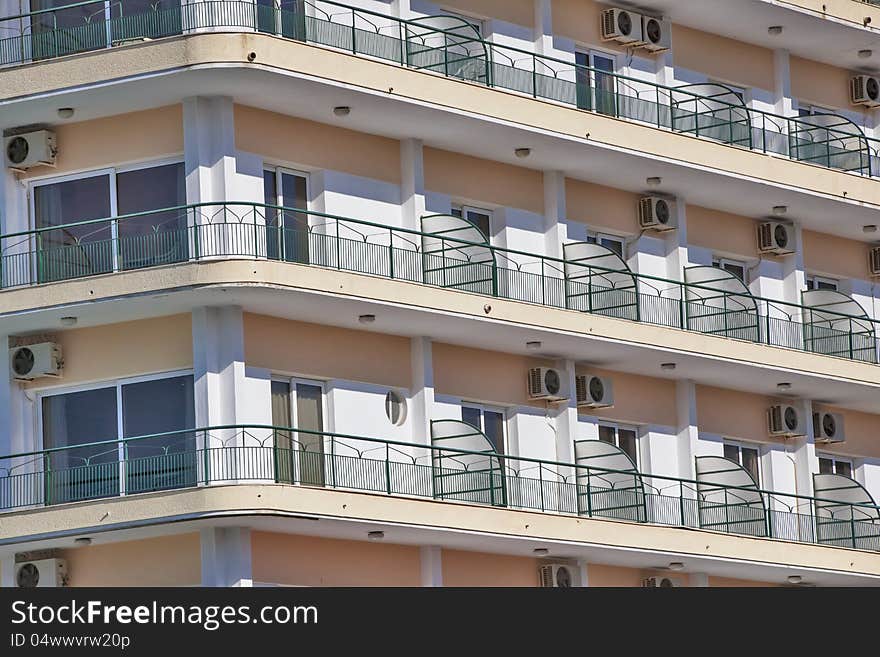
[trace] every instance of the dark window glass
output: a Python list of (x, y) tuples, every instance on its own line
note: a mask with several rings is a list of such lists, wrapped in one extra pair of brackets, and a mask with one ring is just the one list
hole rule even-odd
[(634, 464), (638, 462), (637, 456), (636, 437), (635, 431), (623, 429), (618, 430), (619, 447), (630, 457)]
[(479, 409), (471, 407), (463, 406), (461, 409), (462, 421), (470, 425), (479, 430), (482, 430), (481, 413)]
[(599, 440), (612, 444), (616, 444), (616, 432), (614, 427), (603, 426), (601, 424), (599, 427)]
[(726, 444), (723, 446), (724, 452), (724, 457), (738, 463), (740, 462), (739, 453), (739, 447), (735, 445)]
[(836, 461), (836, 474), (852, 478), (852, 467), (850, 463), (841, 461)]
[(484, 411), (485, 434), (492, 443), (497, 453), (504, 454), (504, 417), (502, 413), (493, 411)]
[(758, 451), (755, 449), (742, 447), (741, 449), (742, 467), (752, 475), (756, 483), (760, 483)]

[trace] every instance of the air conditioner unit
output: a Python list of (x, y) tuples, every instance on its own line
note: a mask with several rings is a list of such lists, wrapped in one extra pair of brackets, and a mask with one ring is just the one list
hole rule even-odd
[(769, 221), (758, 224), (758, 249), (760, 253), (772, 253), (778, 255), (782, 255), (789, 254), (794, 252), (794, 241), (793, 226), (782, 222)]
[(578, 574), (575, 566), (569, 564), (557, 563), (548, 563), (539, 566), (539, 579), (541, 588), (570, 588), (578, 585)]
[(682, 587), (682, 581), (677, 578), (662, 576), (654, 576), (642, 580), (642, 587), (649, 588), (667, 588)]
[(880, 246), (870, 248), (869, 257), (869, 270), (872, 277), (880, 277)]
[(5, 139), (6, 164), (11, 169), (18, 171), (23, 171), (39, 165), (50, 166), (55, 166), (55, 160), (57, 152), (56, 137), (54, 132), (46, 130), (41, 130), (34, 132), (11, 136)]
[(796, 406), (782, 404), (778, 404), (770, 407), (768, 411), (768, 431), (771, 436), (793, 437), (805, 435), (806, 427), (800, 410)]
[(639, 216), (639, 224), (642, 229), (648, 229), (658, 231), (666, 231), (676, 228), (676, 223), (674, 213), (675, 203), (664, 198), (653, 196), (649, 196), (640, 198), (638, 214)]
[(601, 17), (601, 24), (602, 40), (607, 41), (613, 41), (634, 46), (643, 44), (642, 21), (642, 16), (629, 10), (616, 8), (602, 10)]
[(611, 379), (593, 375), (583, 375), (581, 376), (576, 376), (576, 401), (578, 407), (600, 408), (613, 406), (613, 384)]
[(671, 24), (669, 21), (654, 17), (642, 16), (642, 27), (643, 47), (656, 53), (666, 51), (671, 48)]
[(530, 399), (540, 399), (554, 401), (560, 401), (568, 398), (562, 391), (562, 378), (558, 370), (547, 368), (530, 368), (528, 375), (528, 391)]
[(15, 580), (17, 588), (35, 588), (58, 587), (66, 586), (67, 580), (67, 564), (65, 560), (59, 559), (46, 559), (35, 561), (16, 563), (15, 568)]
[(851, 100), (853, 104), (874, 107), (880, 106), (880, 80), (874, 77), (866, 75), (859, 75), (851, 78), (850, 88), (851, 94)]
[(19, 380), (31, 380), (41, 377), (60, 376), (63, 365), (61, 345), (55, 343), (47, 342), (11, 348), (9, 353), (11, 378)]
[(836, 413), (824, 412), (814, 412), (813, 416), (814, 438), (816, 443), (841, 443), (845, 441), (844, 426), (844, 421), (842, 415)]

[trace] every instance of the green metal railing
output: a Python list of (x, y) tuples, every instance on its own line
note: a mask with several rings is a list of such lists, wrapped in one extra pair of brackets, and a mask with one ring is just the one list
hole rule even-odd
[[(0, 288), (4, 289), (185, 262), (237, 257), (276, 260), (348, 271), (673, 328), (873, 363), (877, 361), (876, 321), (870, 319), (752, 296), (746, 306), (742, 295), (703, 284), (682, 282), (627, 272), (577, 262), (577, 277), (565, 274), (572, 262), (550, 257), (324, 213), (253, 203), (240, 202), (183, 206), (105, 219), (97, 219), (0, 236)], [(425, 251), (422, 241), (428, 238), (441, 246)]]
[(745, 107), (728, 88), (718, 85), (669, 87), (482, 40), (474, 28), (445, 16), (405, 20), (327, 0), (286, 2), (276, 7), (243, 0), (209, 0), (183, 4), (170, 0), (159, 0), (147, 10), (127, 15), (124, 0), (105, 2), (85, 2), (0, 19), (0, 65), (17, 64), (151, 39), (213, 29), (229, 29), (257, 31), (342, 50), (425, 71), (432, 72), (661, 128), (863, 175), (880, 175), (880, 141), (868, 138), (858, 125), (839, 115), (788, 117)]
[[(596, 467), (503, 455), (501, 468), (485, 464), (497, 454), (290, 428), (253, 425), (191, 429), (115, 441), (106, 441), (0, 457), (0, 509), (8, 510), (207, 485), (255, 482), (311, 486), (553, 513), (714, 530), (729, 533), (880, 551), (880, 517), (876, 506), (713, 484), (707, 496), (705, 482)], [(444, 494), (443, 482), (454, 481), (453, 493)], [(632, 477), (638, 477), (639, 485), (633, 488)]]

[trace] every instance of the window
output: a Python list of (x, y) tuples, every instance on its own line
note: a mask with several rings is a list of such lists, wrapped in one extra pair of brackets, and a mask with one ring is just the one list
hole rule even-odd
[(590, 110), (594, 109), (601, 114), (616, 115), (616, 80), (615, 75), (616, 63), (613, 55), (595, 51), (583, 52), (578, 50), (575, 54), (576, 72), (576, 100), (578, 108)]
[(324, 385), (321, 381), (287, 379), (271, 381), (273, 426), (280, 428), (290, 427), (296, 431), (275, 431), (275, 445), (278, 452), (276, 463), (276, 479), (282, 482), (321, 486), (325, 484)]
[(451, 211), (452, 216), (465, 219), (477, 228), (487, 242), (491, 242), (491, 223), (492, 211), (469, 206), (453, 205)]
[(386, 395), (385, 400), (385, 409), (386, 415), (391, 423), (396, 426), (402, 426), (406, 420), (407, 410), (406, 400), (401, 394), (391, 389)]
[(822, 474), (835, 474), (844, 476), (850, 478), (853, 476), (853, 466), (851, 461), (838, 459), (830, 456), (819, 456), (819, 472)]
[(601, 245), (611, 250), (623, 259), (625, 259), (625, 242), (624, 238), (616, 236), (598, 233), (596, 234), (589, 234), (587, 238), (587, 242)]
[(722, 86), (729, 90), (737, 97), (739, 101), (746, 105), (748, 101), (748, 91), (744, 88), (724, 82), (716, 81), (710, 81), (710, 84), (714, 84)]
[(746, 270), (745, 263), (724, 258), (715, 258), (713, 261), (713, 267), (716, 267), (736, 276), (741, 281), (745, 284)]
[(810, 275), (805, 278), (805, 284), (806, 290), (829, 290), (838, 291), (838, 281), (828, 278)]
[(756, 484), (760, 487), (760, 469), (759, 452), (757, 448), (731, 443), (724, 443), (724, 457), (727, 458), (743, 467), (753, 478)]
[(308, 213), (293, 210), (308, 210), (308, 178), (303, 174), (280, 168), (265, 169), (263, 177), (265, 203), (270, 207), (266, 208), (266, 249), (267, 257), (291, 262), (308, 263), (310, 241)]
[(599, 440), (611, 444), (615, 445), (628, 455), (632, 461), (634, 465), (638, 466), (637, 431), (633, 428), (620, 427), (615, 425), (605, 424), (599, 424)]
[(498, 454), (505, 454), (505, 418), (503, 410), (484, 407), (480, 405), (463, 404), (461, 410), (462, 421), (483, 432), (492, 444)]
[(809, 104), (810, 103), (800, 103), (799, 101), (797, 111), (797, 117), (803, 117), (821, 114), (834, 114), (832, 110)]

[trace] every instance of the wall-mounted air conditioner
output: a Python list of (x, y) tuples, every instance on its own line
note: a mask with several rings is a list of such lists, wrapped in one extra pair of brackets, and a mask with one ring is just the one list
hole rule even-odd
[(642, 15), (627, 9), (611, 8), (601, 11), (601, 32), (603, 41), (613, 41), (632, 46), (643, 44)]
[(864, 75), (859, 75), (851, 78), (850, 84), (851, 100), (853, 104), (874, 107), (880, 106), (880, 80), (872, 76)]
[(15, 578), (16, 586), (20, 588), (40, 588), (65, 586), (67, 582), (67, 566), (66, 561), (59, 559), (46, 559), (15, 564)]
[(57, 149), (55, 132), (46, 130), (32, 132), (13, 136), (5, 138), (4, 143), (6, 158), (6, 163), (9, 168), (18, 171), (24, 171), (32, 167), (41, 165), (46, 166), (55, 166)]
[(578, 572), (576, 567), (572, 565), (563, 563), (547, 563), (539, 566), (538, 570), (540, 586), (543, 588), (567, 588), (578, 586), (579, 577)]
[(798, 408), (792, 405), (780, 404), (771, 406), (768, 410), (768, 431), (771, 436), (787, 437), (802, 436), (806, 434), (806, 427), (802, 413)]
[(46, 342), (37, 344), (15, 347), (9, 350), (10, 366), (11, 377), (16, 380), (31, 380), (42, 377), (57, 377), (61, 375), (63, 363), (61, 346), (56, 343)]
[(649, 196), (640, 198), (638, 211), (639, 223), (642, 229), (658, 231), (666, 231), (676, 228), (675, 207), (674, 202), (657, 196)]
[(842, 415), (836, 413), (824, 412), (814, 412), (813, 416), (814, 438), (816, 443), (841, 443), (845, 441), (844, 426), (844, 421)]
[(528, 382), (527, 380), (529, 398), (536, 400), (560, 401), (568, 398), (563, 389), (563, 382), (561, 374), (558, 370), (550, 368), (531, 368), (528, 373)]
[(649, 588), (666, 588), (683, 587), (682, 579), (665, 576), (652, 576), (642, 580), (642, 587)]
[(770, 221), (759, 223), (757, 228), (758, 246), (759, 253), (770, 253), (778, 255), (782, 255), (794, 253), (794, 246), (795, 242), (793, 225), (781, 222)]
[(613, 391), (613, 384), (611, 379), (594, 375), (580, 375), (576, 377), (576, 401), (578, 407), (600, 408), (613, 406), (614, 402)]
[(642, 29), (643, 47), (653, 52), (657, 53), (669, 50), (671, 47), (671, 25), (670, 21), (648, 16), (642, 16)]

